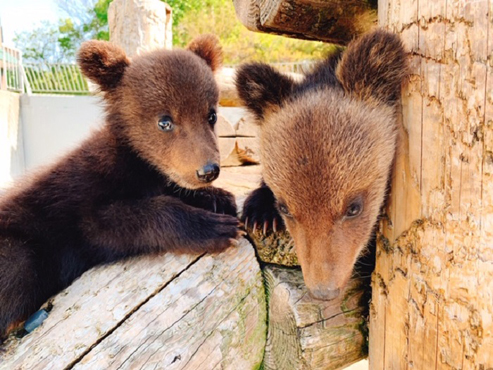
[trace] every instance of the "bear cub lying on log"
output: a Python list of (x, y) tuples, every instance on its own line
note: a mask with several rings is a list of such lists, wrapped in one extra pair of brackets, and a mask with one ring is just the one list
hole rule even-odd
[(249, 195), (244, 204), (242, 219), (248, 227), (278, 230), (286, 226), (293, 239), (307, 288), (315, 298), (329, 300), (337, 297), (350, 278), (356, 259), (369, 241), (385, 197), (396, 147), (397, 135), (396, 107), (399, 100), (401, 85), (407, 73), (406, 55), (399, 37), (378, 29), (349, 44), (345, 52), (333, 54), (319, 64), (300, 83), (264, 64), (255, 63), (242, 66), (237, 73), (236, 85), (241, 99), (255, 117), (260, 129), (261, 162), (263, 166), (263, 184)]
[(83, 44), (78, 55), (78, 62), (84, 75), (100, 86), (106, 105), (106, 124), (79, 147), (56, 164), (5, 194), (0, 201), (0, 339), (4, 339), (8, 331), (35, 311), (51, 296), (66, 287), (76, 278), (93, 266), (140, 254), (166, 251), (199, 253), (223, 251), (239, 234), (235, 200), (231, 193), (209, 186), (219, 173), (219, 155), (214, 128), (218, 98), (218, 90), (213, 74), (223, 61), (221, 49), (215, 36), (205, 35), (193, 40), (186, 50), (157, 51), (129, 60), (121, 49), (107, 42), (90, 41)]

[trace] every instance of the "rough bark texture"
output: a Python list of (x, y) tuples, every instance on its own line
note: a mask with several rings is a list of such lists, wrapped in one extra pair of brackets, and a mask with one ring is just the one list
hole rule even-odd
[(286, 231), (274, 233), (270, 232), (264, 235), (261, 224), (258, 229), (254, 232), (250, 229), (248, 234), (256, 249), (259, 259), (263, 262), (286, 266), (300, 266), (296, 255), (294, 243), (289, 233)]
[(260, 270), (251, 245), (243, 238), (238, 246), (216, 256), (208, 255), (201, 257), (165, 255), (138, 258), (108, 266), (99, 267), (86, 273), (72, 285), (54, 298), (50, 315), (40, 327), (22, 339), (11, 338), (0, 354), (0, 368), (12, 370), (23, 369), (149, 369), (255, 369), (261, 364), (265, 344), (266, 324), (265, 294)]
[(237, 17), (248, 29), (255, 31), (285, 35), (298, 38), (320, 40), (337, 44), (345, 45), (352, 39), (366, 32), (375, 25), (377, 20), (376, 1), (370, 0), (358, 0), (354, 1), (332, 0), (321, 1), (315, 0), (234, 0)]
[(352, 280), (340, 297), (331, 301), (320, 301), (312, 299), (309, 295), (303, 282), (301, 271), (268, 266), (263, 270), (266, 280), (269, 304), (269, 329), (264, 361), (264, 369), (295, 370), (340, 369), (366, 356), (364, 349), (366, 345), (366, 329), (365, 311), (361, 302), (363, 295), (362, 280)]
[(130, 57), (137, 55), (143, 52), (161, 48), (172, 49), (172, 14), (171, 7), (167, 4), (159, 0), (115, 0), (111, 2), (108, 11), (108, 21), (111, 41), (125, 50), (126, 54)]
[(380, 0), (379, 5), (379, 23), (400, 35), (410, 52), (411, 78), (403, 93), (402, 128), (402, 143), (396, 163), (387, 221), (382, 223), (377, 252), (377, 264), (373, 279), (373, 297), (371, 305), (370, 344), (370, 365), (372, 369), (485, 369), (493, 367), (493, 136), (493, 39), (492, 35), (493, 5), (491, 0), (459, 1), (433, 0)]

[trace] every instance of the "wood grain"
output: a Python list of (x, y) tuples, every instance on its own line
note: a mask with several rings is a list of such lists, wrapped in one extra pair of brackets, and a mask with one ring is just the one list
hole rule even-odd
[(377, 253), (377, 264), (373, 279), (370, 330), (370, 368), (375, 369), (486, 369), (493, 367), (493, 184), (492, 180), (493, 168), (493, 39), (492, 35), (493, 5), (489, 0), (466, 1), (418, 1), (380, 0), (379, 5), (379, 21), (381, 25), (399, 34), (410, 52), (411, 78), (403, 93), (401, 147), (395, 169), (387, 221), (382, 223)]
[(260, 270), (251, 245), (245, 240), (241, 240), (238, 247), (233, 247), (218, 256), (175, 256), (171, 255), (142, 257), (90, 270), (53, 300), (53, 308), (45, 322), (32, 333), (21, 339), (11, 338), (0, 357), (0, 369), (68, 369), (73, 368), (106, 369), (121, 366), (127, 368), (144, 368), (183, 369), (201, 368), (212, 369), (218, 362), (225, 368), (253, 368), (261, 363), (265, 343), (266, 321), (265, 299)]
[(301, 271), (270, 266), (266, 266), (264, 270), (266, 280), (269, 304), (269, 328), (264, 363), (264, 369), (288, 369), (293, 370), (340, 369), (365, 357), (366, 337), (364, 330), (366, 323), (364, 305), (361, 305), (364, 288), (361, 280), (352, 280), (340, 297), (330, 301), (321, 301), (311, 298), (303, 282)]
[(377, 20), (376, 1), (364, 0), (349, 1), (335, 0), (318, 1), (314, 0), (234, 0), (237, 17), (249, 30), (283, 35), (298, 38), (324, 41), (342, 45), (346, 45), (352, 39), (368, 31), (375, 25)]

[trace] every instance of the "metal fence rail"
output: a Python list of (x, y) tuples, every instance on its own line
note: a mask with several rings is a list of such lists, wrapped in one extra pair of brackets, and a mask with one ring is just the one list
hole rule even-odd
[[(62, 63), (42, 63), (22, 62), (22, 53), (17, 49), (4, 46), (0, 46), (0, 88), (12, 91), (43, 94), (60, 94), (83, 95), (90, 94), (90, 89), (87, 81), (76, 64)], [(310, 71), (316, 63), (313, 62), (290, 62), (286, 63), (271, 63), (272, 66), (285, 73), (305, 73)]]
[(24, 91), (23, 81), (24, 83), (22, 68), (22, 54), (20, 50), (2, 45), (0, 48), (0, 89), (5, 90), (20, 92)]
[(89, 89), (87, 81), (82, 75), (80, 70), (76, 64), (58, 63), (24, 63), (24, 70), (30, 89), (32, 93), (70, 94), (76, 94), (85, 95), (89, 93)]

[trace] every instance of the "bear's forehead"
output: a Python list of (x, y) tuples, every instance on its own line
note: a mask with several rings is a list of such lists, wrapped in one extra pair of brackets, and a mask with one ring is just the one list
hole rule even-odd
[[(385, 177), (394, 155), (395, 131), (395, 124), (392, 119), (392, 111), (385, 106), (379, 107), (367, 106), (362, 102), (346, 97), (339, 93), (330, 91), (322, 93), (318, 91), (311, 96), (305, 96), (286, 102), (280, 110), (267, 115), (260, 132), (264, 173), (266, 180), (281, 193), (302, 203), (313, 202), (321, 198), (329, 200), (334, 207), (343, 204), (345, 196), (370, 187), (376, 182), (382, 182), (381, 178)], [(308, 185), (311, 191), (305, 190)]]
[(124, 77), (124, 82), (127, 92), (143, 101), (153, 101), (157, 99), (166, 100), (176, 107), (188, 107), (195, 102), (202, 102), (206, 104), (215, 104), (218, 96), (217, 88), (212, 71), (204, 61), (190, 51), (182, 50), (171, 51), (160, 50), (136, 59), (130, 66)]

